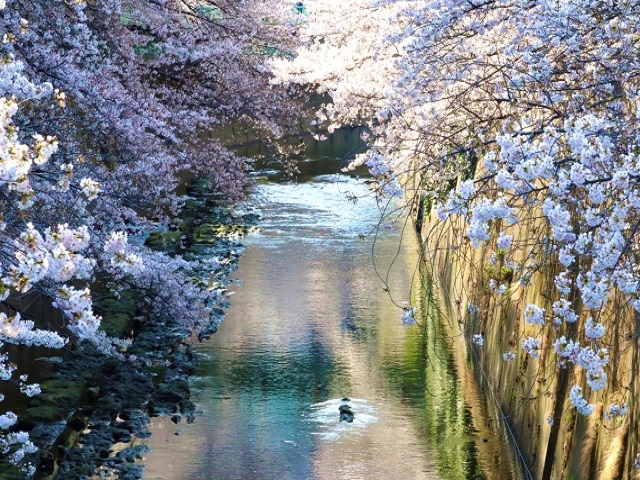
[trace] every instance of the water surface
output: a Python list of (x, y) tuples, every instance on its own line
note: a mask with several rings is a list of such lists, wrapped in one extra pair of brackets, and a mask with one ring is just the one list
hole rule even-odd
[[(266, 182), (261, 189), (262, 232), (246, 239), (247, 249), (241, 257), (227, 318), (210, 341), (196, 347), (203, 358), (192, 383), (192, 399), (203, 413), (191, 424), (174, 424), (167, 418), (154, 419), (145, 470), (146, 479), (292, 480), (429, 479), (516, 478), (517, 467), (508, 444), (502, 440), (499, 427), (489, 419), (480, 389), (467, 384), (473, 376), (462, 361), (454, 362), (455, 341), (444, 339), (440, 328), (432, 322), (409, 326), (402, 324), (403, 300), (419, 306), (417, 242), (401, 222), (392, 230), (379, 225), (380, 210), (361, 179), (341, 175), (309, 174), (300, 182)], [(347, 403), (355, 415), (353, 423), (339, 422), (339, 406)], [(325, 161), (325, 168), (335, 169), (335, 164)]]

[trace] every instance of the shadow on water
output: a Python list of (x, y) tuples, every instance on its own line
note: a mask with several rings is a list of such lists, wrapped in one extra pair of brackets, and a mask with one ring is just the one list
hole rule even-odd
[[(262, 144), (258, 143), (239, 146), (234, 150), (239, 154), (252, 158), (261, 158), (255, 162), (256, 175), (266, 178), (270, 181), (280, 181), (292, 179), (296, 181), (308, 181), (319, 175), (337, 175), (357, 154), (362, 153), (366, 150), (366, 145), (361, 136), (365, 131), (365, 127), (344, 127), (337, 130), (332, 134), (327, 136), (327, 140), (319, 141), (310, 134), (306, 134), (298, 139), (304, 146), (303, 152), (298, 155), (292, 155), (290, 159), (295, 162), (296, 170), (291, 176), (284, 172), (280, 164), (267, 157), (263, 157), (264, 153)], [(368, 176), (368, 170), (363, 166), (349, 173), (353, 175)]]

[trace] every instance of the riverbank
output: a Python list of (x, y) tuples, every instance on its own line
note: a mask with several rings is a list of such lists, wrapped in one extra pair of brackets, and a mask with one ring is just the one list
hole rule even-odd
[[(35, 479), (78, 479), (96, 476), (103, 478), (137, 479), (142, 477), (142, 466), (135, 461), (142, 458), (147, 449), (140, 441), (150, 435), (147, 426), (152, 416), (169, 416), (174, 423), (192, 422), (196, 416), (195, 406), (190, 400), (189, 377), (194, 371), (197, 360), (191, 349), (194, 342), (208, 339), (217, 329), (228, 305), (224, 293), (229, 274), (235, 269), (243, 247), (236, 241), (254, 227), (255, 216), (234, 217), (229, 211), (217, 205), (206, 182), (196, 181), (188, 188), (188, 197), (179, 229), (153, 232), (146, 239), (146, 246), (173, 255), (179, 253), (185, 258), (193, 259), (218, 257), (219, 262), (215, 271), (202, 271), (194, 281), (205, 282), (222, 292), (208, 323), (195, 338), (189, 329), (177, 320), (150, 316), (131, 291), (123, 291), (119, 298), (109, 297), (98, 300), (95, 306), (96, 313), (103, 317), (101, 328), (109, 335), (132, 339), (133, 343), (126, 353), (136, 356), (136, 361), (122, 361), (104, 356), (88, 344), (74, 344), (60, 356), (46, 356), (33, 360), (47, 366), (41, 380), (42, 393), (30, 399), (19, 413), (19, 429), (27, 431), (39, 450), (29, 459), (37, 468)], [(0, 479), (24, 478), (21, 473), (4, 466), (0, 469)]]

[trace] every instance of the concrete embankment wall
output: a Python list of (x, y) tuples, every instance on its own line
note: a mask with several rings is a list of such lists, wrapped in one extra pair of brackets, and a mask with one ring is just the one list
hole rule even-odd
[[(637, 374), (640, 370), (639, 323), (637, 315), (619, 299), (613, 299), (611, 306), (599, 319), (608, 329), (599, 346), (609, 347), (610, 362), (606, 369), (609, 378), (607, 388), (592, 393), (586, 384), (584, 371), (571, 365), (561, 369), (552, 344), (562, 335), (578, 339), (584, 344), (583, 323), (587, 316), (586, 311), (576, 324), (554, 327), (548, 324), (543, 327), (526, 324), (523, 313), (527, 305), (536, 304), (549, 313), (558, 294), (553, 281), (558, 268), (552, 257), (538, 259), (541, 266), (526, 286), (512, 280), (513, 272), (503, 267), (501, 253), (491, 262), (491, 253), (496, 252), (495, 239), (477, 250), (465, 240), (463, 223), (441, 223), (434, 212), (425, 212), (421, 230), (425, 259), (432, 273), (441, 310), (468, 339), (482, 332), (485, 344), (480, 348), (473, 345), (501, 407), (516, 435), (519, 446), (534, 477), (538, 479), (572, 479), (599, 480), (640, 478), (634, 464), (640, 445), (638, 428), (640, 385)], [(532, 217), (530, 221), (507, 233), (514, 235), (514, 245), (520, 245), (513, 258), (520, 261), (530, 250), (529, 239), (538, 235), (543, 225)], [(568, 398), (571, 386), (581, 385), (586, 399), (597, 406), (595, 412), (587, 417), (578, 414)], [(530, 335), (543, 341), (539, 359), (533, 358), (522, 349), (522, 340)], [(604, 411), (613, 403), (628, 403), (628, 415), (617, 419), (605, 420)], [(505, 293), (495, 294), (490, 287), (491, 279), (509, 286)], [(516, 352), (516, 357), (510, 362), (503, 360), (504, 352)], [(495, 236), (500, 225), (494, 225)]]

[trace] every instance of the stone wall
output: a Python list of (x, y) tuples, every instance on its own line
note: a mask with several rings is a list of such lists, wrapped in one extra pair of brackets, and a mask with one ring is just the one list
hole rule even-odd
[[(607, 335), (600, 340), (610, 349), (610, 362), (607, 368), (609, 382), (606, 388), (589, 396), (583, 372), (577, 367), (560, 368), (552, 344), (562, 335), (577, 337), (584, 342), (583, 325), (585, 314), (576, 324), (557, 327), (529, 325), (524, 321), (523, 312), (527, 305), (533, 303), (543, 307), (549, 312), (558, 295), (553, 282), (557, 267), (552, 258), (544, 258), (543, 267), (534, 274), (526, 287), (511, 281), (511, 272), (502, 266), (499, 254), (497, 265), (489, 261), (495, 240), (476, 250), (464, 238), (464, 225), (439, 222), (435, 213), (426, 211), (421, 226), (424, 254), (435, 283), (441, 310), (468, 339), (479, 333), (484, 334), (484, 344), (481, 348), (474, 346), (500, 404), (518, 439), (518, 443), (535, 478), (542, 479), (625, 479), (640, 478), (634, 464), (639, 447), (638, 417), (640, 413), (637, 401), (640, 385), (636, 374), (640, 367), (639, 330), (635, 312), (614, 299), (611, 309), (600, 320), (607, 328)], [(588, 401), (597, 405), (596, 410), (589, 418), (578, 414), (569, 399), (569, 391), (574, 384), (581, 385)], [(514, 235), (514, 245), (529, 238), (541, 227), (533, 217), (526, 224), (506, 233)], [(530, 335), (542, 339), (541, 358), (535, 359), (521, 349), (522, 340)], [(603, 412), (614, 402), (629, 404), (629, 413), (622, 418), (606, 420)], [(504, 294), (493, 293), (489, 285), (491, 278), (509, 286)], [(504, 352), (516, 352), (516, 357), (510, 362), (503, 360)], [(528, 250), (521, 246), (520, 256)], [(495, 236), (500, 225), (494, 225)]]

